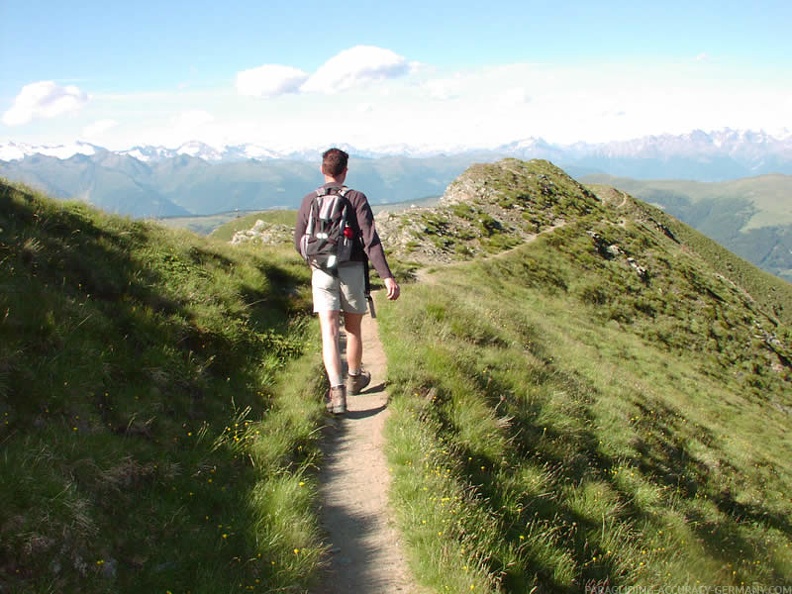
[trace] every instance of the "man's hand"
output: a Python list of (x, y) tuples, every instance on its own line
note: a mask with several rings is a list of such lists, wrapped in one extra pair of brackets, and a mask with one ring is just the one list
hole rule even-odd
[(387, 298), (390, 300), (395, 300), (399, 298), (400, 292), (400, 288), (398, 284), (393, 277), (384, 279), (384, 283), (387, 290)]

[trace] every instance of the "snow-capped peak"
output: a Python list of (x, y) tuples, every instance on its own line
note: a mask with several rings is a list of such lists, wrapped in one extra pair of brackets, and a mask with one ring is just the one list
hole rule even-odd
[(200, 158), (209, 161), (215, 161), (223, 159), (221, 150), (216, 149), (200, 141), (191, 141), (181, 145), (175, 152), (179, 155), (187, 155), (193, 157)]
[(281, 158), (283, 156), (281, 153), (258, 144), (241, 144), (243, 145), (228, 146), (224, 148), (222, 155), (223, 160), (244, 159), (251, 159), (260, 160)]
[(118, 151), (119, 154), (129, 156), (146, 163), (173, 157), (175, 153), (172, 149), (168, 149), (160, 146), (137, 146), (127, 150)]
[(24, 159), (25, 157), (37, 154), (54, 157), (60, 159), (67, 159), (77, 154), (88, 155), (95, 155), (99, 147), (90, 144), (78, 141), (67, 145), (45, 146), (34, 146), (23, 143), (16, 143), (12, 141), (8, 143), (0, 143), (0, 161), (11, 161)]
[[(728, 156), (755, 153), (759, 148), (789, 154), (792, 132), (786, 128), (772, 133), (765, 131), (735, 130), (726, 128), (721, 130), (706, 132), (697, 129), (681, 135), (663, 134), (612, 142), (589, 143), (581, 141), (570, 145), (562, 145), (550, 143), (541, 138), (528, 137), (495, 147), (451, 146), (438, 143), (432, 145), (392, 144), (373, 147), (354, 147), (343, 144), (337, 145), (356, 157), (377, 158), (388, 156), (421, 157), (444, 154), (455, 154), (488, 150), (521, 158), (547, 158), (580, 157), (588, 155), (607, 158), (642, 158), (720, 154)], [(272, 148), (252, 143), (215, 147), (199, 141), (191, 141), (174, 148), (158, 146), (137, 146), (126, 150), (112, 151), (147, 163), (159, 161), (182, 155), (202, 159), (209, 162), (229, 162), (247, 160), (269, 160), (273, 159), (316, 160), (322, 151), (316, 147), (288, 148), (278, 147)], [(84, 142), (53, 146), (36, 146), (11, 141), (0, 143), (0, 161), (17, 161), (36, 154), (66, 159), (78, 154), (93, 155), (107, 150)]]

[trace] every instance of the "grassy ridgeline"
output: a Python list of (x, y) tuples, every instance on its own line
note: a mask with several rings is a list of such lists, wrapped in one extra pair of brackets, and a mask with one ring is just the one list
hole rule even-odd
[[(792, 582), (792, 443), (789, 439), (792, 407), (792, 295), (788, 284), (759, 271), (658, 210), (608, 188), (584, 189), (549, 163), (505, 161), (467, 171), (455, 184), (454, 201), (430, 213), (414, 213), (419, 223), (399, 227), (416, 232), (403, 243), (417, 258), (432, 250), (455, 262), (418, 275), (421, 282), (405, 287), (401, 301), (380, 309), (380, 329), (388, 357), (394, 411), (389, 423), (389, 453), (395, 476), (394, 499), (421, 578), (439, 591), (580, 592), (587, 586), (780, 586)], [(514, 237), (528, 229), (541, 232), (535, 239), (493, 256), (472, 258), (470, 253), (493, 253), (491, 228)], [(465, 226), (465, 220), (492, 222), (485, 231)]]
[[(789, 300), (764, 308), (708, 263), (726, 256), (696, 252), (697, 234), (688, 244), (664, 224), (647, 224), (646, 212), (659, 221), (660, 213), (627, 199), (617, 213), (602, 206), (504, 255), (437, 269), (419, 284), (408, 286), (394, 307), (380, 307), (380, 329), (388, 357), (393, 405), (388, 427), (390, 460), (394, 466), (395, 502), (421, 578), (439, 591), (580, 592), (587, 586), (777, 586), (792, 583), (792, 416), (792, 327), (776, 315), (788, 316)], [(760, 290), (770, 276), (760, 273), (745, 283)], [(629, 264), (626, 254), (649, 266), (645, 275)]]
[(105, 215), (80, 203), (56, 202), (23, 189), (2, 184), (0, 191), (0, 438), (0, 590), (7, 592), (267, 592), (309, 584), (321, 551), (313, 511), (315, 486), (308, 472), (317, 454), (314, 431), (320, 417), (317, 365), (314, 324), (308, 324), (307, 271), (288, 249), (234, 247), (156, 225)]

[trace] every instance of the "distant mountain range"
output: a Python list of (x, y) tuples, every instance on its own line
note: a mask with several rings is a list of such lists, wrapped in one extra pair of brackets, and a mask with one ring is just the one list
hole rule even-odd
[[(0, 174), (10, 180), (24, 182), (56, 198), (79, 198), (107, 211), (138, 217), (164, 217), (212, 214), (237, 210), (243, 211), (295, 206), (307, 190), (321, 182), (318, 171), (319, 149), (279, 152), (254, 144), (214, 147), (194, 141), (175, 148), (144, 146), (116, 152), (83, 142), (65, 146), (33, 146), (10, 142), (0, 144)], [(726, 130), (711, 132), (695, 131), (688, 134), (653, 136), (628, 141), (593, 144), (556, 145), (533, 137), (494, 148), (445, 153), (406, 145), (367, 150), (342, 145), (354, 158), (349, 182), (365, 190), (374, 204), (401, 202), (442, 194), (448, 184), (474, 162), (492, 162), (505, 157), (550, 160), (576, 177), (598, 173), (638, 179), (685, 179), (703, 181), (722, 181), (770, 173), (792, 174), (792, 132), (774, 136), (763, 132)]]

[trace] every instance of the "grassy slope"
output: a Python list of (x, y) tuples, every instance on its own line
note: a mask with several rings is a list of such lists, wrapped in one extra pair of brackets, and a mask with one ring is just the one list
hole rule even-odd
[(79, 203), (54, 202), (23, 189), (0, 184), (0, 438), (4, 454), (0, 460), (0, 590), (7, 592), (174, 592), (297, 591), (312, 579), (320, 551), (312, 510), (314, 490), (308, 471), (316, 458), (315, 429), (322, 410), (316, 398), (317, 361), (313, 325), (306, 324), (306, 271), (289, 250), (257, 248), (255, 253), (148, 223), (106, 216)]
[(586, 180), (615, 186), (648, 202), (660, 205), (667, 211), (761, 268), (787, 281), (792, 281), (792, 264), (790, 230), (792, 223), (792, 204), (789, 199), (792, 188), (792, 176), (768, 175), (718, 183), (708, 183), (674, 180), (661, 180), (643, 181), (599, 175), (585, 178)]
[[(462, 178), (459, 186), (495, 198), (499, 209), (489, 209), (488, 199), (403, 215), (421, 230), (392, 260), (403, 277), (422, 241), (461, 264), (437, 267), (430, 281), (406, 287), (402, 301), (378, 309), (389, 360), (393, 413), (388, 427), (398, 509), (421, 579), (439, 591), (576, 592), (584, 585), (789, 583), (791, 502), (789, 353), (792, 300), (789, 285), (763, 274), (665, 215), (636, 201), (598, 200), (550, 164), (509, 162), (471, 169), (479, 181)], [(0, 231), (0, 414), (4, 415), (0, 534), (0, 584), (9, 591), (302, 591), (315, 575), (319, 553), (313, 510), (319, 415), (315, 327), (305, 323), (307, 275), (289, 248), (238, 247), (140, 222), (103, 216), (81, 205), (56, 203), (3, 186)], [(492, 254), (520, 243), (510, 236), (521, 219), (539, 239), (493, 258)], [(649, 271), (641, 278), (628, 259)]]
[[(231, 239), (236, 231), (251, 229), (258, 219), (268, 223), (286, 225), (293, 227), (297, 210), (269, 210), (250, 213), (240, 213), (236, 212), (213, 215), (186, 217), (170, 217), (157, 220), (163, 225), (174, 228), (183, 228), (204, 235), (210, 235), (215, 238), (227, 241)], [(430, 206), (437, 203), (439, 197), (431, 197), (411, 201), (376, 205), (371, 206), (375, 214), (385, 211), (392, 212), (397, 212), (409, 209), (417, 205)]]
[(789, 196), (792, 189), (792, 176), (780, 175), (776, 174), (747, 178), (725, 182), (714, 182), (710, 183), (679, 180), (638, 180), (601, 175), (589, 176), (585, 179), (594, 183), (601, 183), (614, 186), (639, 196), (646, 192), (664, 192), (669, 195), (684, 196), (693, 202), (724, 199), (746, 200), (755, 206), (755, 212), (746, 222), (744, 230), (760, 227), (792, 224), (792, 208), (789, 202)]
[[(650, 207), (630, 200), (617, 209), (618, 200), (599, 202), (580, 188), (575, 197), (582, 216), (500, 257), (437, 269), (428, 282), (408, 287), (395, 307), (380, 308), (380, 326), (388, 356), (394, 403), (388, 430), (400, 518), (421, 577), (441, 591), (578, 592), (586, 585), (640, 586), (786, 584), (792, 582), (792, 441), (790, 435), (792, 404), (790, 297), (786, 284), (742, 267), (741, 285), (710, 262), (739, 262), (716, 250), (697, 250), (712, 243)], [(548, 204), (531, 190), (543, 174), (556, 186), (572, 192), (569, 179), (539, 163), (524, 166), (511, 162), (480, 170), (490, 182), (467, 185), (487, 188), (496, 200), (519, 196), (529, 224), (538, 203), (547, 214)], [(750, 290), (771, 286), (776, 289), (762, 305)], [(449, 254), (457, 253), (453, 233), (442, 235)], [(628, 258), (649, 272), (641, 277)]]

